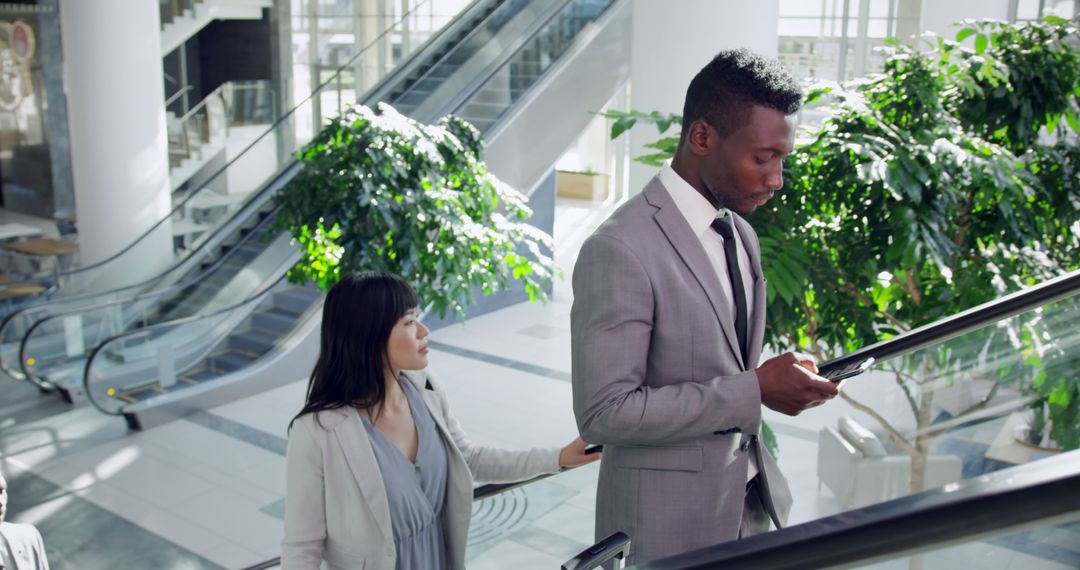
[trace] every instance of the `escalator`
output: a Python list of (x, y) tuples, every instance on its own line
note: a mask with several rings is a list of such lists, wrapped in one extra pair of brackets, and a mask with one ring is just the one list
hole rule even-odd
[[(19, 344), (18, 363), (26, 376), (42, 384), (62, 387), (65, 397), (74, 401), (87, 393), (102, 410), (114, 414), (126, 409), (132, 425), (145, 426), (154, 421), (134, 418), (130, 409), (146, 410), (181, 397), (171, 397), (183, 391), (186, 398), (209, 397), (208, 380), (213, 378), (220, 394), (239, 394), (238, 388), (224, 390), (240, 377), (259, 380), (260, 390), (305, 375), (315, 352), (304, 335), (315, 334), (308, 315), (294, 322), (299, 340), (246, 328), (264, 345), (261, 351), (231, 350), (233, 358), (224, 357), (230, 346), (243, 342), (230, 332), (264, 301), (270, 290), (255, 285), (280, 282), (289, 263), (283, 263), (244, 282), (246, 287), (227, 285), (227, 303), (200, 307), (185, 314), (172, 313), (179, 321), (144, 317), (165, 313), (153, 304), (164, 302), (166, 294), (143, 295), (136, 301), (111, 300), (86, 308), (56, 312), (37, 319)], [(489, 104), (485, 122), (489, 133), (498, 128), (512, 132), (524, 95), (559, 68), (573, 67), (577, 59), (567, 58), (569, 47), (583, 48), (574, 39), (594, 43), (598, 31), (614, 30), (609, 41), (625, 42), (629, 38), (627, 3), (608, 0), (565, 0), (553, 3), (515, 1), (477, 2), (461, 18), (466, 24), (474, 11), (482, 23), (447, 28), (446, 34), (456, 42), (451, 47), (432, 42), (420, 50), (419, 55), (375, 89), (364, 101), (371, 106), (383, 96), (393, 104), (409, 99), (417, 119), (430, 121), (450, 112), (457, 112), (498, 90), (492, 87), (512, 80), (514, 88), (501, 95), (501, 106)], [(549, 172), (559, 153), (573, 140), (590, 117), (587, 111), (601, 107), (625, 78), (617, 73), (607, 92), (593, 100), (574, 97), (575, 91), (563, 90), (579, 128), (548, 132), (548, 138), (562, 141), (558, 153), (533, 156), (541, 165), (536, 172)], [(260, 211), (246, 205), (241, 211), (249, 216), (270, 207), (267, 196), (287, 182), (301, 166), (294, 162), (284, 166), (256, 196), (264, 206)], [(470, 91), (424, 90), (432, 77), (461, 77), (461, 69), (471, 69), (479, 75), (470, 81)], [(304, 110), (301, 105), (259, 141), (284, 139), (274, 133), (293, 127), (290, 121)], [(173, 305), (187, 291), (201, 288), (188, 285), (169, 288)], [(274, 295), (281, 295), (289, 286), (283, 282), (273, 287)], [(308, 101), (326, 100), (318, 90)], [(509, 51), (491, 49), (492, 45), (509, 46)], [(184, 328), (203, 331), (198, 334), (185, 333)], [(181, 405), (186, 408), (195, 405), (191, 399)], [(289, 236), (274, 236), (274, 243)], [(173, 357), (172, 366), (161, 364)]]
[[(1016, 439), (1010, 420), (1032, 408), (1032, 387), (1058, 381), (1075, 385), (1080, 369), (1080, 271), (1074, 272), (894, 337), (821, 365), (823, 373), (874, 357), (876, 362), (871, 372), (850, 379), (845, 389), (862, 382), (867, 391), (890, 392), (894, 369), (926, 359), (949, 365), (927, 374), (923, 388), (937, 400), (935, 421), (920, 430), (925, 434), (941, 431), (931, 452), (957, 454), (964, 467), (954, 480), (922, 490), (912, 489), (852, 509), (836, 502), (838, 498), (813, 490), (820, 480), (795, 481), (791, 469), (814, 463), (812, 457), (788, 457), (813, 440), (784, 429), (798, 445), (782, 445), (779, 459), (793, 485), (802, 483), (802, 492), (794, 496), (799, 514), (785, 528), (633, 566), (652, 570), (741, 569), (800, 570), (824, 568), (920, 569), (951, 568), (1049, 570), (1080, 569), (1080, 450), (1063, 452)], [(587, 570), (618, 562), (633, 545), (634, 537), (618, 533), (585, 549), (562, 565), (563, 570)], [(541, 504), (551, 490), (533, 489), (561, 479), (569, 487), (583, 490), (581, 472), (554, 474), (541, 483), (535, 480), (476, 492), (490, 500), (493, 493), (519, 493), (524, 502), (532, 498)], [(486, 567), (534, 567), (513, 547), (499, 551), (509, 558), (500, 565), (495, 546), (482, 559)], [(946, 411), (954, 404), (948, 397), (968, 393), (979, 407), (967, 406), (968, 413), (959, 417)], [(515, 512), (516, 518), (503, 521), (502, 536), (530, 536), (531, 529), (516, 522), (526, 516)], [(1024, 460), (999, 461), (1005, 446), (1033, 452)], [(257, 570), (281, 567), (279, 558), (247, 568)], [(869, 473), (869, 481), (851, 481), (887, 487), (889, 483)], [(478, 528), (475, 518), (469, 536), (494, 532), (492, 528)], [(870, 462), (893, 463), (886, 457), (866, 457)], [(918, 430), (901, 430), (900, 437), (913, 437)], [(887, 414), (887, 406), (878, 406), (873, 413)], [(998, 388), (982, 383), (992, 376)], [(812, 456), (816, 450), (806, 448), (800, 453)], [(572, 510), (587, 514), (577, 502)], [(1080, 429), (1073, 417), (1072, 434)], [(966, 452), (956, 442), (967, 443)], [(484, 512), (479, 503), (473, 512)]]
[[(1060, 426), (1075, 437), (1080, 424), (1053, 395), (1053, 386), (1076, 386), (1080, 370), (1080, 270), (872, 345), (822, 365), (823, 373), (874, 357), (873, 372), (849, 379), (844, 391), (860, 394), (879, 392), (878, 402), (867, 411), (891, 420), (896, 433), (882, 455), (868, 452), (866, 442), (848, 441), (844, 459), (824, 452), (832, 427), (824, 427), (817, 451), (819, 487), (839, 469), (850, 469), (844, 486), (874, 490), (877, 497), (850, 507), (843, 502), (846, 488), (832, 489), (833, 499), (821, 492), (817, 499), (817, 512), (806, 514), (782, 530), (716, 545), (635, 567), (653, 569), (756, 568), (794, 569), (831, 568), (991, 568), (1060, 569), (1080, 567), (1080, 450), (1063, 452), (1055, 443), (1019, 428), (1030, 424), (1033, 411), (1061, 405)], [(893, 487), (895, 480), (915, 471), (910, 453), (897, 444), (896, 438), (921, 442), (929, 459), (951, 457), (959, 469), (945, 480), (918, 486), (905, 478), (903, 487)], [(889, 410), (894, 398), (913, 399), (931, 420), (903, 427)], [(587, 568), (621, 542), (615, 541), (580, 555), (569, 568)], [(916, 375), (905, 380), (906, 389), (898, 384), (896, 375), (910, 372)], [(811, 501), (813, 496), (796, 496), (796, 503)], [(877, 465), (875, 469), (858, 469), (860, 463)], [(787, 451), (781, 446), (781, 466)]]
[[(127, 248), (102, 262), (12, 286), (32, 286), (45, 292), (33, 300), (21, 297), (0, 302), (0, 369), (15, 380), (30, 380), (44, 389), (51, 389), (53, 385), (23, 371), (25, 360), (19, 361), (20, 344), (37, 322), (55, 315), (71, 316), (82, 308), (91, 308), (167, 289), (183, 289), (206, 278), (203, 274), (207, 265), (215, 263), (272, 209), (271, 197), (300, 168), (292, 156), (311, 138), (305, 126), (318, 106), (318, 99), (331, 90), (325, 85), (294, 109), (277, 120), (273, 127), (254, 141), (237, 157), (197, 188), (180, 198), (173, 211)], [(412, 40), (417, 47), (414, 53), (400, 53), (402, 61), (415, 54), (415, 61), (386, 71), (385, 82), (395, 84), (407, 80), (403, 72), (424, 68), (425, 61), (439, 55), (438, 46), (455, 41), (502, 2), (492, 0), (480, 0), (464, 10), (428, 43)], [(372, 41), (357, 57), (391, 37), (405, 38), (409, 36), (408, 19), (425, 5), (421, 1), (398, 22)], [(159, 256), (141, 260), (147, 247), (163, 240), (172, 242), (174, 260), (164, 270), (154, 271), (152, 266), (161, 266)], [(256, 289), (235, 292), (234, 300), (242, 299)]]
[(18, 344), (17, 359), (25, 376), (40, 385), (58, 388), (65, 399), (72, 402), (81, 400), (82, 377), (86, 363), (87, 350), (118, 334), (221, 309), (232, 305), (263, 286), (265, 282), (275, 280), (297, 260), (296, 251), (289, 238), (278, 233), (272, 225), (278, 209), (269, 203), (253, 217), (254, 225), (244, 229), (238, 241), (223, 249), (216, 261), (204, 264), (195, 279), (128, 298), (113, 299), (40, 318), (31, 326)]
[[(1080, 450), (1007, 469), (945, 487), (846, 512), (775, 531), (629, 567), (640, 570), (684, 570), (729, 569), (810, 570), (826, 568), (917, 569), (929, 568), (1064, 570), (1080, 568)], [(584, 551), (561, 566), (565, 570), (591, 570), (617, 557), (632, 546), (632, 539), (621, 533)]]

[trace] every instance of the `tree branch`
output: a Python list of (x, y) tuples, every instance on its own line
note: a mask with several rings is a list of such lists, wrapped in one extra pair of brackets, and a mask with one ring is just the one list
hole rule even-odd
[(913, 270), (904, 271), (904, 278), (903, 287), (912, 299), (915, 304), (921, 304), (922, 296), (921, 292), (918, 289), (915, 284), (913, 276)]
[(871, 416), (889, 433), (891, 440), (904, 449), (908, 454), (913, 456), (918, 453), (917, 448), (907, 440), (882, 416), (870, 407), (855, 400), (843, 391), (840, 391), (840, 396), (855, 408)]
[(892, 315), (884, 311), (877, 309), (877, 304), (864, 293), (854, 288), (850, 283), (840, 286), (839, 291), (847, 293), (865, 306), (872, 307), (876, 314), (880, 315), (891, 323), (896, 328), (902, 332), (909, 330), (907, 325)]
[[(982, 399), (953, 417), (959, 418), (963, 417), (987, 406), (996, 395), (1000, 386), (1000, 380), (995, 380), (994, 384)], [(927, 437), (932, 438), (948, 431), (950, 427), (946, 427), (927, 431)]]
[(911, 391), (911, 390), (904, 378), (904, 374), (897, 370), (898, 371), (894, 371), (896, 376), (896, 381), (906, 397), (913, 415), (918, 416), (918, 403)]

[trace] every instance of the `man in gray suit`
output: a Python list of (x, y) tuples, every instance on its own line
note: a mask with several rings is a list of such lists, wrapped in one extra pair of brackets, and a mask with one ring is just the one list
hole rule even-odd
[(819, 376), (811, 357), (790, 352), (757, 365), (763, 342), (766, 297), (757, 236), (741, 217), (767, 202), (782, 185), (782, 160), (793, 149), (790, 117), (802, 104), (799, 85), (778, 63), (743, 50), (723, 51), (694, 77), (685, 96), (682, 135), (672, 163), (607, 219), (583, 245), (573, 273), (572, 342), (574, 411), (584, 440), (604, 445), (597, 499), (596, 539), (624, 530), (632, 537), (631, 563), (646, 562), (768, 530), (770, 519), (782, 525), (792, 504), (787, 482), (759, 441), (762, 404), (791, 416), (837, 395), (835, 385)]
[(33, 525), (4, 522), (8, 500), (7, 483), (2, 473), (0, 473), (0, 570), (48, 570), (49, 568), (41, 535)]

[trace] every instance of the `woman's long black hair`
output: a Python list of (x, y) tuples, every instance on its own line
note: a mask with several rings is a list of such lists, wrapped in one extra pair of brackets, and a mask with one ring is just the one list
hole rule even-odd
[(366, 271), (346, 275), (328, 291), (323, 307), (319, 355), (310, 378), (304, 407), (290, 423), (306, 414), (353, 405), (370, 410), (381, 406), (386, 396), (385, 369), (388, 364), (387, 347), (390, 334), (397, 321), (409, 310), (418, 307), (418, 298), (406, 281), (398, 275), (387, 272)]

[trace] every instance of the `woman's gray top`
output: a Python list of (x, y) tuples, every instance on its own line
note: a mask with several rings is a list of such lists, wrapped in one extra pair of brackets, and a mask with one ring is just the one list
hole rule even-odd
[(410, 381), (398, 381), (408, 400), (418, 437), (418, 449), (415, 463), (411, 462), (387, 437), (366, 418), (361, 417), (381, 472), (388, 500), (397, 557), (396, 570), (427, 569), (435, 570), (448, 568), (442, 520), (448, 473), (447, 452), (437, 427), (416, 387)]

